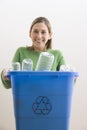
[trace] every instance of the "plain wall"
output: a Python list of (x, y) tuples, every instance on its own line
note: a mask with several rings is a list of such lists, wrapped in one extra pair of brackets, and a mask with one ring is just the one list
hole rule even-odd
[[(87, 82), (86, 84), (87, 60), (86, 56), (87, 54), (87, 46), (86, 48), (87, 40), (87, 9), (86, 0), (55, 0), (49, 1), (51, 0), (30, 0), (32, 1), (26, 0), (0, 0), (0, 72), (1, 72), (3, 68), (9, 68), (11, 64), (11, 61), (15, 52), (18, 47), (22, 46), (31, 45), (31, 41), (28, 35), (30, 25), (35, 18), (39, 16), (44, 16), (48, 18), (51, 23), (53, 32), (53, 49), (60, 49), (63, 53), (67, 62), (67, 64), (71, 64), (79, 73), (79, 77), (74, 88), (73, 100), (72, 107), (71, 115), (70, 130), (87, 130), (87, 100), (86, 102), (87, 96)], [(13, 108), (13, 102), (12, 91), (10, 88), (9, 90), (5, 89), (0, 80), (0, 130), (15, 130), (15, 122)]]

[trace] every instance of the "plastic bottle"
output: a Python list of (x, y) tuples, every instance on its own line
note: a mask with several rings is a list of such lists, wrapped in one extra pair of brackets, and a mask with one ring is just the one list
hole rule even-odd
[(22, 62), (22, 70), (31, 71), (33, 70), (33, 61), (30, 59), (24, 59)]
[(20, 69), (20, 63), (18, 62), (12, 62), (12, 68), (11, 68), (14, 72), (14, 70), (19, 71)]
[(50, 71), (53, 64), (54, 59), (54, 55), (50, 53), (46, 52), (41, 52), (41, 53), (38, 60), (36, 67), (36, 69), (34, 70), (39, 71)]

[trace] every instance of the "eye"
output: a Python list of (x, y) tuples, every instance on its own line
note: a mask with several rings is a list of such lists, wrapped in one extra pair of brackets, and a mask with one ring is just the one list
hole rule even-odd
[(45, 31), (40, 32), (43, 34), (44, 34), (47, 32)]
[(38, 33), (38, 30), (33, 30), (34, 33)]

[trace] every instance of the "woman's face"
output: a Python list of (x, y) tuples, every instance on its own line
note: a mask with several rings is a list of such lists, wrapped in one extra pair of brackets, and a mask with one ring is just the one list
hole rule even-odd
[(49, 31), (47, 27), (44, 23), (36, 23), (32, 28), (31, 32), (30, 33), (30, 37), (31, 37), (34, 49), (37, 50), (44, 51), (46, 49), (45, 46), (48, 40), (51, 39), (51, 33), (49, 33)]

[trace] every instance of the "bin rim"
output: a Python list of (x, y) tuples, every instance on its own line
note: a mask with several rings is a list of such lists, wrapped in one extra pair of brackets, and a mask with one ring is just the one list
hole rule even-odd
[(26, 75), (33, 76), (71, 76), (78, 77), (79, 75), (79, 73), (78, 72), (66, 71), (9, 71), (7, 74), (8, 77), (10, 77), (14, 75), (16, 76), (21, 75), (22, 76)]

